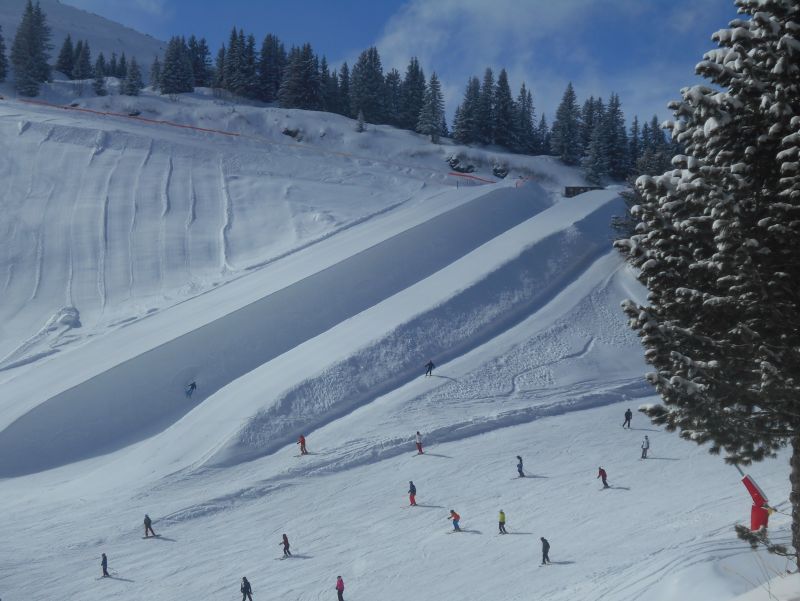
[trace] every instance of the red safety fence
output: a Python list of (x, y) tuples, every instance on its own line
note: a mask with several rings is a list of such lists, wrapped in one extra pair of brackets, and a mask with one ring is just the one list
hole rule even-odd
[(466, 180), (477, 182), (484, 184), (492, 184), (496, 183), (496, 181), (483, 178), (474, 175), (462, 173), (454, 172), (450, 172), (448, 175), (455, 177), (463, 178)]

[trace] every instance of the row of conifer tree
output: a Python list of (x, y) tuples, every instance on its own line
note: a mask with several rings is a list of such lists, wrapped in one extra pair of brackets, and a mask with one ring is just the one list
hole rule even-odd
[[(428, 79), (416, 58), (410, 60), (403, 75), (396, 68), (384, 73), (379, 52), (374, 46), (362, 52), (351, 69), (346, 62), (338, 69), (330, 67), (325, 56), (319, 56), (309, 43), (286, 50), (284, 44), (273, 34), (267, 35), (257, 49), (255, 37), (235, 27), (213, 60), (205, 38), (171, 37), (162, 60), (156, 56), (149, 71), (152, 89), (168, 95), (190, 92), (197, 87), (212, 87), (239, 96), (291, 108), (332, 112), (358, 119), (360, 123), (386, 124), (426, 134), (436, 143), (440, 137), (450, 135), (461, 144), (498, 145), (516, 153), (556, 155), (567, 165), (581, 166), (590, 182), (599, 184), (608, 180), (622, 180), (634, 174), (662, 172), (677, 149), (666, 140), (656, 117), (640, 127), (638, 117), (627, 130), (619, 96), (613, 93), (606, 104), (602, 98), (589, 97), (580, 107), (573, 87), (569, 83), (550, 127), (543, 113), (537, 120), (532, 91), (523, 83), (514, 98), (505, 69), (500, 70), (496, 80), (492, 69), (486, 68), (482, 79), (470, 77), (454, 117), (452, 132), (447, 128), (441, 84), (435, 72)], [(35, 97), (41, 83), (50, 80), (50, 30), (39, 4), (28, 1), (10, 52), (17, 93)], [(68, 34), (57, 57), (54, 69), (82, 83), (90, 78), (96, 95), (106, 95), (106, 76), (121, 78), (120, 92), (136, 96), (144, 85), (141, 70), (135, 57), (128, 60), (124, 53), (107, 60), (101, 52), (93, 63), (87, 40), (74, 41)], [(0, 30), (0, 82), (5, 78), (8, 68)]]

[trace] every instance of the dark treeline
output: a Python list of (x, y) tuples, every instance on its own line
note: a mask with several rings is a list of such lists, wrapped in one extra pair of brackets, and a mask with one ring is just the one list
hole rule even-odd
[[(435, 72), (427, 78), (417, 58), (411, 58), (403, 74), (394, 68), (385, 73), (376, 47), (363, 51), (351, 68), (346, 62), (336, 69), (308, 43), (288, 49), (276, 35), (267, 34), (259, 46), (253, 35), (233, 27), (226, 44), (221, 45), (214, 58), (205, 38), (171, 37), (163, 58), (155, 57), (149, 73), (153, 90), (169, 95), (191, 92), (197, 87), (213, 87), (238, 96), (290, 108), (333, 112), (359, 120), (359, 131), (368, 123), (389, 125), (422, 133), (435, 142), (450, 134), (445, 118), (441, 85)], [(496, 79), (493, 70), (487, 67), (482, 78), (470, 77), (454, 117), (452, 137), (461, 144), (499, 145), (515, 153), (556, 155), (567, 165), (582, 167), (588, 181), (599, 184), (609, 180), (624, 180), (635, 174), (653, 174), (665, 171), (676, 149), (665, 137), (656, 117), (641, 125), (636, 117), (628, 129), (618, 94), (612, 94), (608, 100), (591, 97), (580, 106), (572, 84), (568, 85), (550, 128), (544, 114), (537, 118), (532, 91), (523, 83), (514, 96), (505, 69), (501, 69)], [(136, 96), (143, 87), (142, 74), (136, 59), (114, 53), (108, 61), (101, 52), (93, 63), (88, 41), (66, 38), (58, 54), (54, 69), (77, 81), (81, 92), (84, 80), (91, 79), (95, 94), (106, 95), (106, 77), (121, 78), (120, 92)], [(41, 83), (50, 80), (50, 30), (40, 6), (28, 1), (11, 49), (11, 62), (18, 94), (36, 96)], [(0, 31), (0, 82), (7, 73), (3, 39)]]

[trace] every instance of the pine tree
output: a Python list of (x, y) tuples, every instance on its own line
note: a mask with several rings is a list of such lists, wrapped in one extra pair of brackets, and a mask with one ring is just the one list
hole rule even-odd
[(606, 122), (605, 126), (608, 146), (608, 168), (610, 177), (616, 180), (624, 180), (628, 173), (629, 158), (628, 153), (628, 142), (624, 115), (621, 108), (621, 103), (618, 94), (612, 93), (605, 116)]
[(486, 68), (480, 92), (476, 117), (478, 130), (478, 142), (482, 144), (489, 144), (493, 143), (495, 130), (494, 123), (494, 76), (491, 68)]
[(532, 95), (523, 81), (516, 103), (515, 126), (517, 141), (515, 149), (518, 152), (532, 154), (536, 151), (536, 141), (534, 121), (534, 111)]
[(577, 105), (577, 101), (573, 86), (569, 82), (556, 113), (556, 118), (551, 129), (551, 151), (567, 165), (577, 165), (580, 160), (580, 112)]
[[(608, 121), (604, 118), (594, 126), (591, 139), (586, 149), (585, 154), (582, 160), (582, 165), (587, 181), (595, 185), (601, 185), (609, 175), (610, 170), (609, 149)], [(599, 100), (595, 102), (603, 102)]]
[(69, 79), (73, 79), (72, 74), (74, 62), (74, 52), (75, 52), (70, 34), (67, 34), (59, 53), (55, 67), (56, 71), (65, 74)]
[(214, 74), (212, 84), (213, 88), (224, 89), (228, 88), (225, 79), (225, 71), (226, 49), (224, 43), (218, 51), (215, 63)]
[(246, 38), (243, 48), (242, 59), (242, 74), (244, 89), (244, 95), (249, 98), (257, 98), (259, 95), (259, 83), (257, 71), (257, 57), (255, 37), (251, 34)]
[(537, 127), (536, 134), (537, 148), (536, 153), (549, 154), (551, 147), (551, 131), (547, 123), (547, 122), (544, 112)]
[(356, 132), (360, 133), (364, 132), (366, 128), (365, 123), (364, 115), (362, 110), (359, 110), (356, 121)]
[(800, 309), (800, 174), (796, 165), (800, 154), (800, 88), (796, 44), (798, 8), (796, 2), (744, 1), (737, 4), (744, 17), (711, 36), (721, 48), (707, 53), (695, 71), (713, 84), (682, 88), (682, 99), (670, 104), (676, 119), (667, 125), (675, 142), (686, 146), (665, 174), (636, 180), (643, 200), (636, 213), (637, 234), (616, 244), (640, 271), (638, 278), (650, 290), (644, 307), (628, 300), (623, 307), (645, 348), (645, 360), (655, 368), (647, 377), (664, 402), (644, 410), (653, 422), (698, 444), (709, 444), (711, 454), (724, 453), (726, 464), (747, 464), (770, 457), (790, 445), (791, 551), (770, 542), (766, 531), (752, 532), (741, 526), (736, 532), (754, 545), (765, 543), (770, 550), (790, 556), (800, 568)]
[(6, 79), (8, 71), (8, 65), (6, 56), (5, 43), (2, 33), (2, 27), (0, 27), (0, 82), (2, 82)]
[(421, 109), (418, 121), (416, 131), (422, 134), (430, 136), (432, 142), (438, 144), (442, 130), (442, 125), (444, 118), (444, 103), (440, 84), (435, 71), (431, 76), (427, 86), (422, 109)]
[(456, 112), (453, 124), (453, 135), (456, 141), (462, 144), (470, 144), (477, 143), (479, 139), (478, 118), (478, 109), (480, 94), (480, 82), (477, 77), (471, 77), (466, 87), (463, 100)]
[(401, 119), (400, 126), (405, 129), (412, 130), (416, 128), (420, 112), (422, 108), (426, 91), (426, 79), (423, 71), (416, 57), (412, 57), (406, 70), (401, 88), (402, 100)]
[(400, 127), (402, 122), (402, 111), (403, 107), (402, 90), (402, 76), (396, 69), (392, 69), (386, 76), (385, 81), (385, 92), (386, 96), (385, 100), (386, 122), (391, 125)]
[(383, 70), (377, 48), (371, 47), (361, 53), (352, 71), (350, 81), (350, 99), (352, 112), (357, 113), (360, 109), (364, 114), (365, 120), (370, 123), (385, 123), (385, 99)]
[(92, 85), (94, 91), (97, 96), (103, 96), (107, 95), (107, 91), (105, 79), (107, 68), (106, 60), (102, 52), (97, 57), (94, 68), (94, 79)]
[(585, 155), (591, 142), (595, 127), (597, 124), (595, 120), (596, 110), (596, 99), (591, 95), (584, 103), (581, 112), (580, 128), (581, 150), (582, 155)]
[(210, 52), (205, 38), (202, 38), (198, 41), (194, 35), (191, 35), (187, 43), (193, 78), (193, 87), (208, 87), (210, 83), (210, 77), (211, 65)]
[(112, 52), (111, 58), (108, 62), (107, 72), (107, 76), (113, 77), (117, 77), (118, 69), (118, 59), (116, 53)]
[(322, 98), (317, 61), (311, 45), (307, 43), (300, 48), (291, 48), (288, 65), (278, 93), (278, 100), (281, 107), (288, 108), (296, 108), (308, 110), (320, 110), (322, 106)]
[(50, 31), (46, 23), (45, 17), (38, 4), (34, 5), (28, 0), (11, 48), (11, 61), (14, 71), (14, 83), (16, 91), (23, 96), (38, 96), (40, 84), (48, 80), (50, 75), (50, 69), (48, 64)]
[(494, 107), (494, 142), (510, 150), (518, 149), (519, 137), (516, 128), (516, 114), (517, 108), (514, 103), (505, 69), (501, 69), (494, 92), (494, 97), (492, 103)]
[(85, 41), (79, 41), (75, 47), (77, 54), (74, 61), (72, 73), (73, 79), (80, 80), (85, 80), (91, 78), (93, 75), (91, 63), (91, 53), (88, 41), (84, 40)]
[(628, 174), (632, 176), (635, 172), (636, 165), (641, 155), (641, 137), (639, 125), (638, 116), (634, 116), (630, 130), (628, 152)]
[(245, 84), (242, 72), (242, 57), (244, 49), (242, 47), (239, 33), (234, 26), (231, 32), (225, 54), (224, 73), (225, 88), (229, 91), (235, 94), (242, 94), (245, 88)]
[(350, 75), (347, 62), (345, 62), (340, 69), (339, 76), (340, 114), (347, 116), (352, 116), (350, 96)]
[(150, 72), (150, 80), (152, 89), (157, 92), (161, 90), (161, 75), (162, 71), (161, 64), (159, 60), (158, 55), (156, 55), (151, 65)]
[(263, 40), (259, 55), (257, 67), (259, 86), (259, 98), (267, 103), (276, 101), (287, 59), (284, 47), (276, 35), (268, 34)]
[(128, 68), (128, 72), (122, 86), (122, 93), (129, 96), (138, 96), (141, 90), (144, 86), (141, 70), (135, 57), (133, 57), (130, 62)]
[(127, 72), (128, 66), (126, 56), (124, 52), (122, 52), (119, 59), (117, 67), (116, 76), (123, 81), (126, 76), (127, 78)]
[(170, 95), (193, 91), (193, 79), (190, 56), (185, 42), (181, 37), (173, 36), (168, 43), (161, 69), (160, 85), (162, 94)]

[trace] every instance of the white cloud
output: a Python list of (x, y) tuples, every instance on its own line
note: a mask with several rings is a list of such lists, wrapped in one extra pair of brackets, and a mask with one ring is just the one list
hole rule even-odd
[(67, 0), (67, 4), (89, 11), (105, 15), (123, 11), (128, 12), (136, 12), (153, 17), (161, 17), (167, 14), (166, 7), (166, 0)]

